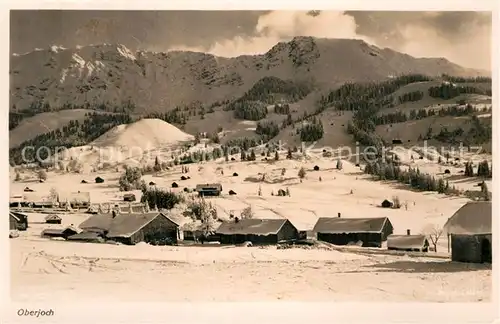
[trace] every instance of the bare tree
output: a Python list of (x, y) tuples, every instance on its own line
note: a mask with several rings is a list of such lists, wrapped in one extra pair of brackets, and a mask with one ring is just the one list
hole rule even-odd
[(58, 191), (57, 193), (56, 187), (55, 189), (54, 187), (50, 189), (50, 193), (49, 195), (51, 202), (56, 203), (58, 202), (59, 198)]
[(241, 219), (249, 219), (253, 218), (254, 214), (252, 209), (251, 206), (248, 206), (241, 211), (240, 216)]
[(435, 224), (429, 224), (424, 228), (423, 233), (425, 235), (429, 238), (434, 247), (434, 251), (437, 252), (437, 244), (443, 232), (443, 228)]
[(298, 173), (298, 175), (300, 179), (301, 183), (302, 182), (302, 178), (303, 180), (306, 174), (306, 172), (304, 168), (302, 167), (301, 167)]

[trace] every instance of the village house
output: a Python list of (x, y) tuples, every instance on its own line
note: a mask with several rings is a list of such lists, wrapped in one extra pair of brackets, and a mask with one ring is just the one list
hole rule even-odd
[(406, 235), (389, 235), (387, 238), (387, 250), (407, 251), (424, 252), (428, 252), (429, 248), (429, 242), (426, 236), (421, 234), (415, 235), (411, 235), (409, 229)]
[(200, 196), (219, 196), (221, 193), (223, 189), (221, 184), (219, 183), (216, 183), (212, 184), (199, 184), (196, 186), (196, 190)]
[(93, 215), (82, 223), (79, 227), (86, 232), (102, 233), (106, 239), (130, 245), (142, 242), (161, 245), (166, 244), (176, 244), (179, 239), (179, 225), (164, 214), (159, 212), (143, 213), (121, 213), (113, 210), (111, 213)]
[(477, 263), (492, 263), (492, 205), (490, 201), (476, 201), (470, 202), (461, 207), (457, 212), (448, 219), (443, 228), (443, 234), (447, 235), (449, 248), (451, 242), (451, 257), (452, 261)]
[(248, 241), (254, 244), (276, 244), (283, 241), (295, 240), (299, 238), (299, 233), (296, 227), (287, 219), (237, 219), (221, 223), (216, 232), (221, 244), (240, 244)]
[(27, 230), (28, 226), (28, 217), (27, 215), (16, 212), (10, 211), (9, 214), (9, 229), (12, 230), (16, 230), (23, 231)]
[(356, 244), (360, 242), (362, 247), (382, 247), (382, 242), (386, 241), (388, 236), (393, 233), (393, 225), (387, 217), (367, 218), (342, 218), (339, 212), (338, 217), (325, 217), (319, 218), (313, 229), (317, 236), (317, 240), (328, 242), (337, 245), (341, 245)]

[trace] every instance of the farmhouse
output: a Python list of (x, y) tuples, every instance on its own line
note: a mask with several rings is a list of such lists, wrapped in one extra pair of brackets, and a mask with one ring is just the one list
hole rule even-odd
[(388, 250), (410, 251), (423, 252), (428, 252), (429, 246), (429, 242), (425, 235), (413, 235), (407, 234), (409, 235), (389, 235), (387, 238), (387, 246)]
[(387, 217), (371, 218), (341, 218), (339, 214), (339, 217), (325, 217), (319, 218), (313, 230), (317, 235), (317, 239), (337, 245), (345, 245), (361, 241), (363, 247), (381, 247), (383, 241), (386, 241), (388, 236), (393, 233), (393, 225)]
[(218, 196), (221, 194), (222, 190), (222, 186), (219, 182), (214, 184), (199, 184), (196, 186), (196, 190), (200, 196)]
[(236, 219), (233, 221), (223, 222), (216, 231), (216, 235), (219, 236), (221, 244), (240, 244), (249, 241), (253, 244), (277, 244), (278, 242), (297, 239), (299, 238), (299, 233), (297, 229), (288, 219)]
[(176, 244), (179, 238), (179, 225), (164, 214), (156, 212), (150, 213), (121, 213), (114, 212), (106, 214), (99, 214), (91, 216), (78, 227), (87, 232), (102, 232), (107, 239), (113, 240), (125, 244), (132, 245), (143, 241), (147, 243), (158, 244), (166, 243), (167, 244)]
[(449, 245), (451, 242), (451, 261), (479, 263), (492, 263), (492, 206), (491, 202), (483, 201), (477, 201), (475, 202), (470, 202), (461, 207), (444, 225), (443, 232), (447, 234)]
[(23, 231), (27, 230), (28, 226), (28, 217), (27, 215), (16, 212), (10, 211), (9, 214), (9, 229), (12, 230), (18, 230)]

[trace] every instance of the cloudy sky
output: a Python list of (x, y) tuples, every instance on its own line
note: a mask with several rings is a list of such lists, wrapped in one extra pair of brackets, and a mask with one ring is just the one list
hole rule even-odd
[(380, 47), (389, 47), (419, 57), (444, 57), (458, 64), (468, 67), (490, 70), (491, 52), (491, 12), (387, 12), (377, 11), (337, 12), (331, 11), (313, 12), (291, 11), (67, 11), (55, 11), (26, 10), (11, 12), (10, 53), (23, 53), (38, 48), (45, 48), (51, 45), (61, 45), (67, 47), (100, 43), (121, 43), (132, 49), (163, 51), (175, 49), (185, 49), (209, 52), (217, 55), (230, 57), (245, 54), (263, 53), (279, 41), (287, 40), (295, 36), (311, 36), (333, 38), (359, 38)]

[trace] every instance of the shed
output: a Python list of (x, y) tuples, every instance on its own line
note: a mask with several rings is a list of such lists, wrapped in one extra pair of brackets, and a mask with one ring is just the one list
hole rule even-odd
[(23, 231), (27, 230), (28, 226), (28, 217), (27, 215), (16, 212), (10, 211), (9, 214), (9, 229), (12, 230), (16, 230)]
[(179, 238), (179, 225), (163, 213), (153, 212), (151, 213), (113, 213), (93, 215), (81, 224), (80, 228), (86, 231), (102, 230), (105, 234), (106, 238), (125, 244), (133, 245), (142, 241), (153, 244), (176, 244)]
[(196, 190), (200, 196), (216, 196), (220, 195), (223, 189), (222, 190), (222, 185), (219, 183), (214, 183), (212, 184), (199, 184), (196, 186)]
[(381, 247), (383, 242), (387, 240), (387, 237), (393, 233), (393, 226), (388, 217), (364, 218), (352, 218), (330, 217), (319, 218), (313, 230), (317, 235), (317, 239), (337, 245), (346, 245), (361, 241), (363, 247)]
[(216, 231), (216, 235), (218, 235), (221, 243), (224, 244), (240, 244), (249, 241), (253, 244), (276, 244), (279, 242), (284, 241), (295, 240), (299, 238), (299, 233), (296, 227), (287, 219), (244, 219), (240, 220), (223, 222)]
[(59, 216), (55, 214), (52, 214), (45, 217), (45, 222), (48, 224), (61, 224), (62, 222), (62, 218)]
[(476, 201), (474, 202), (469, 202), (464, 205), (452, 216), (448, 219), (443, 228), (443, 233), (447, 234), (449, 247), (451, 242), (451, 261), (479, 263), (492, 263), (492, 206), (491, 201)]
[(425, 235), (389, 235), (387, 238), (387, 246), (388, 250), (411, 251), (424, 252), (428, 252), (429, 246), (429, 242)]

